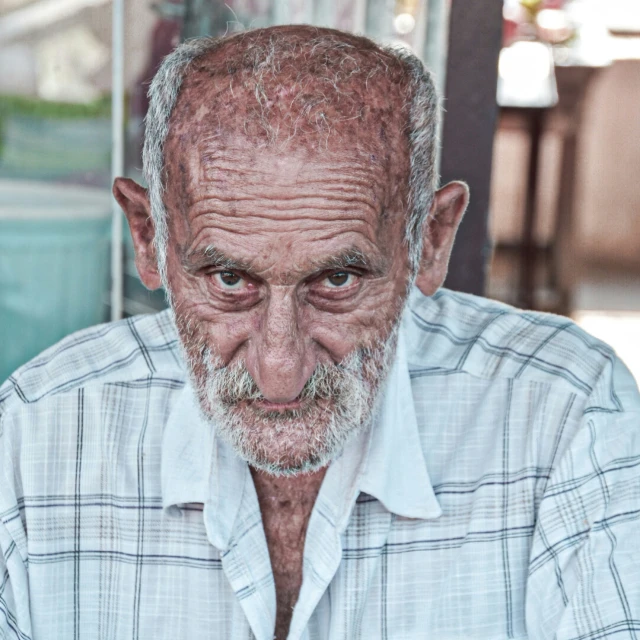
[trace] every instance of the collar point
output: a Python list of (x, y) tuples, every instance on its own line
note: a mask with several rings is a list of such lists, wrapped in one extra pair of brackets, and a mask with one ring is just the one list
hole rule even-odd
[(384, 507), (390, 512), (402, 518), (413, 520), (434, 520), (440, 518), (443, 512), (440, 506), (437, 502), (429, 504), (400, 504), (386, 503), (382, 500), (380, 500)]
[(407, 513), (406, 517), (417, 520), (434, 520), (440, 518), (442, 515), (442, 509), (438, 506), (428, 506), (430, 507), (421, 508)]

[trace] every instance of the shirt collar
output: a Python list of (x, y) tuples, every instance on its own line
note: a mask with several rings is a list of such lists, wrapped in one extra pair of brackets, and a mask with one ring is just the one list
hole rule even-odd
[(209, 478), (212, 458), (214, 438), (211, 426), (202, 415), (195, 392), (191, 384), (187, 381), (169, 415), (163, 434), (161, 461), (162, 504), (165, 509), (187, 503), (205, 503), (209, 490)]
[[(391, 512), (404, 517), (423, 519), (438, 518), (442, 513), (430, 481), (419, 435), (408, 368), (404, 331), (400, 329), (395, 359), (385, 385), (372, 428), (351, 441), (340, 458), (333, 463), (324, 484), (335, 484), (335, 492), (324, 486), (322, 494), (347, 506), (337, 493), (345, 492), (347, 484), (376, 498)], [(205, 503), (216, 512), (216, 518), (220, 525), (220, 541), (228, 540), (249, 476), (247, 465), (234, 453), (229, 445), (214, 436), (214, 430), (201, 413), (193, 387), (187, 381), (169, 416), (163, 436), (162, 453), (162, 504), (165, 509), (189, 503)], [(346, 526), (350, 509), (342, 510), (336, 505), (336, 515), (341, 512), (340, 525)], [(340, 476), (340, 482), (329, 482)]]
[(404, 330), (399, 331), (395, 360), (385, 386), (384, 396), (371, 433), (371, 441), (366, 464), (359, 485), (360, 490), (376, 498), (392, 513), (409, 518), (428, 519), (439, 517), (442, 512), (432, 487), (420, 439), (408, 366)]

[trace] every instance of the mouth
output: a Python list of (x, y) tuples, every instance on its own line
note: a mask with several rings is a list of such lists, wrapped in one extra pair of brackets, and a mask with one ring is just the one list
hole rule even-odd
[(271, 402), (263, 399), (252, 401), (253, 405), (260, 410), (266, 412), (281, 412), (295, 410), (299, 410), (305, 407), (308, 404), (298, 399), (284, 403), (279, 403)]

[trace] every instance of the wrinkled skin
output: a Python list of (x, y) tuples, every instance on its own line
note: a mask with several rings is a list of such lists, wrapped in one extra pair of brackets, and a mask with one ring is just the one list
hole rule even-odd
[[(370, 186), (379, 184), (385, 177), (356, 158), (338, 163), (307, 157), (304, 151), (276, 158), (267, 151), (229, 149), (205, 170), (206, 181), (199, 182), (184, 218), (175, 217), (171, 229), (172, 244), (167, 256), (170, 287), (180, 312), (196, 318), (225, 364), (242, 358), (266, 399), (274, 404), (294, 402), (318, 362), (340, 362), (355, 346), (372, 343), (387, 332), (404, 294), (409, 272), (405, 251), (388, 252), (385, 238), (401, 235), (402, 216), (395, 216), (386, 222), (379, 220), (382, 195)], [(355, 270), (350, 282), (338, 288), (326, 279), (332, 271), (317, 266), (352, 250), (358, 250), (370, 259), (373, 268)], [(226, 285), (199, 252), (210, 245), (248, 267), (237, 285)]]
[[(385, 340), (402, 307), (410, 275), (404, 231), (407, 194), (408, 152), (406, 140), (397, 135), (369, 137), (367, 146), (353, 144), (350, 130), (333, 137), (330, 145), (319, 152), (312, 144), (291, 145), (282, 151), (256, 145), (233, 131), (206, 135), (214, 119), (208, 116), (207, 86), (193, 80), (181, 93), (165, 148), (167, 174), (165, 203), (169, 216), (167, 276), (183, 343), (189, 330), (219, 355), (226, 366), (243, 361), (263, 394), (263, 409), (294, 408), (300, 391), (318, 363), (338, 363), (355, 349)], [(253, 469), (276, 584), (277, 604), (276, 637), (285, 639), (302, 579), (302, 557), (307, 524), (326, 469), (293, 477), (274, 477)], [(425, 227), (422, 261), (416, 283), (425, 295), (432, 295), (443, 282), (455, 233), (468, 200), (468, 190), (462, 183), (450, 183), (435, 195), (430, 224)], [(136, 264), (142, 280), (150, 290), (161, 286), (153, 243), (154, 232), (146, 190), (130, 180), (118, 178), (113, 192), (128, 217), (136, 252)], [(204, 254), (208, 246), (237, 263), (234, 269), (222, 268)], [(366, 257), (364, 261), (349, 268), (331, 266), (346, 255)], [(373, 86), (370, 100), (391, 102), (388, 95), (376, 94)], [(185, 105), (198, 118), (182, 119)], [(389, 124), (387, 131), (401, 132), (401, 126)]]

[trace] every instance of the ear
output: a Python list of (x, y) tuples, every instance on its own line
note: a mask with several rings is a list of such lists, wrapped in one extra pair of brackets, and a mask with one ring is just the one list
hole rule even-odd
[(150, 205), (147, 191), (131, 179), (119, 177), (115, 179), (113, 187), (113, 194), (126, 216), (132, 236), (135, 252), (135, 261), (138, 272), (143, 283), (148, 289), (152, 290), (160, 288), (162, 284), (157, 265), (157, 258), (154, 243), (155, 229), (151, 215)]
[(428, 296), (433, 295), (442, 285), (446, 277), (449, 260), (456, 232), (469, 202), (469, 188), (464, 182), (455, 181), (446, 185), (436, 192), (427, 223), (425, 224), (423, 234), (423, 245), (420, 268), (416, 280), (416, 284), (422, 293)]

